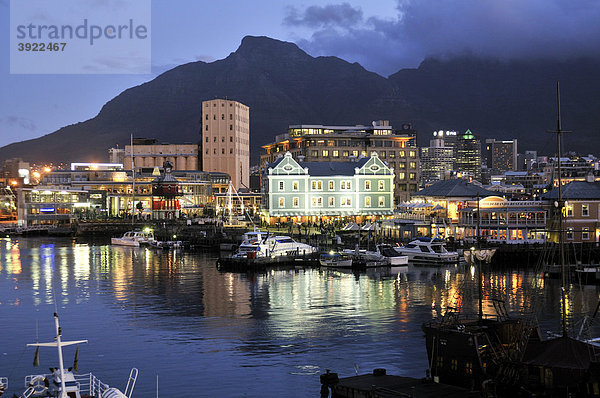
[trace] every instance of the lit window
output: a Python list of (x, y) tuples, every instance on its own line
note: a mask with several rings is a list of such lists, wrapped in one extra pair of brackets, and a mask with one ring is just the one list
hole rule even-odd
[(299, 188), (297, 187), (299, 186), (298, 181), (293, 181), (292, 186), (292, 190), (294, 191), (298, 191)]
[(339, 157), (339, 151), (337, 150), (333, 150), (332, 153), (333, 153), (333, 157), (337, 157), (335, 158)]
[(341, 206), (346, 207), (352, 206), (351, 205), (351, 198), (349, 197), (342, 197), (341, 200)]
[(279, 207), (281, 208), (285, 207), (285, 199), (283, 198), (279, 198)]
[(409, 155), (412, 159), (413, 158), (416, 156), (416, 151), (409, 151)]
[(573, 240), (574, 236), (574, 231), (572, 227), (568, 227), (566, 233), (566, 238), (569, 240)]
[(371, 207), (371, 198), (370, 196), (366, 196), (365, 199), (365, 207)]
[(573, 215), (573, 206), (571, 205), (567, 205), (566, 208), (567, 217), (572, 217)]
[(383, 191), (385, 186), (384, 180), (379, 180), (378, 183), (378, 187), (379, 191)]
[(354, 150), (353, 152), (352, 150), (352, 154), (354, 157), (358, 157), (359, 152), (357, 151), (359, 150)]
[(279, 190), (282, 191), (284, 190), (284, 183), (283, 181), (279, 181)]
[(328, 183), (329, 187), (329, 190), (334, 190), (334, 181), (332, 180), (331, 179)]
[(582, 204), (581, 211), (581, 215), (584, 216), (589, 216), (589, 205), (587, 204)]
[(385, 203), (385, 197), (383, 196), (379, 196), (378, 199), (378, 203), (379, 201), (378, 206), (380, 207), (384, 207)]
[(335, 205), (335, 201), (334, 197), (329, 197), (329, 206), (332, 207)]
[(365, 190), (369, 190), (371, 189), (371, 185), (369, 180), (366, 180), (365, 183)]
[(323, 150), (322, 152), (322, 156), (324, 157), (328, 157), (329, 155), (329, 150)]
[(587, 227), (583, 227), (582, 230), (582, 234), (581, 239), (584, 240), (588, 240), (589, 238), (589, 228)]
[(293, 207), (297, 208), (298, 206), (299, 208), (299, 199), (298, 197), (294, 197), (293, 200)]

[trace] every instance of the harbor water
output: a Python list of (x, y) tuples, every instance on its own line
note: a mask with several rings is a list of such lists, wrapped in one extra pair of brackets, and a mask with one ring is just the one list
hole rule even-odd
[[(370, 372), (375, 368), (386, 368), (389, 374), (423, 377), (428, 366), (421, 324), (459, 304), (471, 311), (477, 310), (475, 271), (464, 265), (438, 268), (409, 266), (407, 270), (376, 269), (361, 273), (298, 267), (294, 269), (246, 273), (236, 273), (217, 270), (215, 255), (110, 246), (106, 243), (53, 238), (5, 238), (0, 241), (0, 376), (9, 378), (8, 396), (24, 391), (24, 375), (47, 373), (49, 367), (58, 366), (55, 349), (40, 349), (40, 367), (33, 367), (34, 348), (26, 348), (27, 343), (51, 341), (54, 334), (53, 312), (59, 311), (64, 340), (88, 339), (90, 343), (79, 345), (79, 372), (91, 371), (104, 382), (124, 390), (130, 370), (134, 366), (140, 370), (133, 397), (157, 397), (169, 397), (318, 397), (320, 392), (319, 375), (329, 369), (344, 376)], [(484, 272), (484, 313), (494, 314), (490, 298), (502, 299), (511, 314), (534, 307), (543, 331), (559, 331), (560, 292), (558, 280), (546, 280), (532, 269), (515, 265)], [(570, 330), (578, 330), (583, 315), (594, 312), (598, 299), (599, 287), (572, 284), (568, 302)], [(71, 366), (76, 347), (65, 347), (65, 366)]]

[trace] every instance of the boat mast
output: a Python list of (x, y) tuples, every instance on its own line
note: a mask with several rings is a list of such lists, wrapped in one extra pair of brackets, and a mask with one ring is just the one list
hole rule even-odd
[(476, 250), (473, 251), (472, 255), (474, 258), (474, 263), (477, 267), (478, 275), (478, 290), (479, 296), (478, 309), (479, 311), (478, 316), (481, 321), (483, 317), (483, 307), (482, 303), (483, 301), (482, 272), (481, 268), (482, 264), (481, 261), (477, 261), (476, 251), (479, 249), (480, 233), (480, 196), (477, 192), (477, 219)]
[(132, 229), (133, 229), (135, 221), (135, 171), (134, 156), (133, 149), (134, 151), (133, 142), (133, 134), (130, 135), (131, 139), (130, 139), (132, 169)]
[(567, 336), (566, 313), (566, 271), (564, 247), (563, 226), (563, 212), (565, 205), (565, 203), (562, 197), (562, 182), (561, 159), (561, 135), (564, 133), (569, 133), (569, 131), (563, 131), (561, 127), (560, 94), (559, 82), (558, 81), (556, 86), (557, 100), (557, 127), (556, 131), (549, 131), (557, 135), (557, 155), (558, 193), (558, 200), (555, 204), (558, 209), (559, 217), (558, 235), (561, 270), (561, 298), (562, 306), (561, 323), (563, 336)]

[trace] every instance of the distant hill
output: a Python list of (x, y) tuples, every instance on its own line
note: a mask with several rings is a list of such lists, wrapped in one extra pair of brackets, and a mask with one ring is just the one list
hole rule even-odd
[(294, 44), (263, 37), (246, 36), (237, 50), (224, 59), (209, 63), (197, 62), (181, 65), (162, 74), (149, 82), (126, 90), (104, 105), (97, 116), (87, 121), (67, 126), (40, 138), (11, 144), (0, 149), (0, 159), (20, 157), (30, 161), (106, 161), (108, 147), (127, 144), (131, 133), (172, 143), (200, 141), (201, 101), (217, 97), (237, 100), (251, 107), (251, 148), (253, 164), (257, 162), (261, 146), (272, 141), (275, 135), (284, 132), (289, 124), (366, 124), (379, 119), (387, 119), (395, 126), (408, 122), (420, 132), (419, 144), (426, 145), (434, 129), (470, 130), (484, 138), (519, 138), (519, 149), (535, 149), (551, 153), (554, 147), (545, 131), (556, 126), (555, 81), (561, 80), (563, 128), (575, 131), (568, 138), (566, 149), (593, 153), (600, 145), (600, 61), (593, 59), (554, 61), (502, 62), (488, 59), (462, 58), (443, 60), (427, 59), (416, 69), (401, 70), (387, 78), (335, 57), (311, 57)]

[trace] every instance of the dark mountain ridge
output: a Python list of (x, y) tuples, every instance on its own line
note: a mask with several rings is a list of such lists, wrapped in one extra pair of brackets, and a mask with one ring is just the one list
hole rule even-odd
[(555, 82), (561, 80), (563, 127), (576, 132), (569, 136), (566, 149), (588, 153), (596, 150), (600, 141), (600, 62), (596, 59), (517, 61), (506, 62), (468, 57), (445, 60), (427, 59), (416, 69), (404, 69), (386, 78), (335, 57), (311, 57), (294, 44), (263, 37), (246, 36), (237, 50), (224, 59), (209, 63), (199, 61), (178, 66), (141, 85), (127, 89), (104, 105), (95, 118), (68, 126), (40, 138), (11, 144), (0, 149), (0, 159), (18, 157), (35, 162), (106, 161), (108, 148), (128, 143), (130, 135), (156, 138), (160, 141), (175, 143), (200, 141), (201, 102), (214, 97), (236, 99), (251, 108), (251, 144), (252, 162), (257, 163), (261, 145), (272, 142), (275, 135), (284, 132), (290, 124), (365, 124), (377, 119), (387, 119), (395, 126), (409, 122), (419, 131), (419, 145), (426, 145), (434, 129), (471, 130), (482, 138), (519, 139), (519, 150), (534, 149), (551, 154), (554, 149), (544, 131), (555, 128), (556, 113)]

